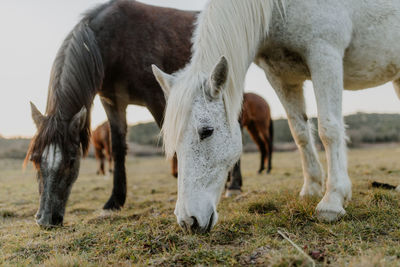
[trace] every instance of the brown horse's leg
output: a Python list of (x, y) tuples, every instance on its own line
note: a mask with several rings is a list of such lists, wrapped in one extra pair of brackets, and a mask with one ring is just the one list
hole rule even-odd
[(272, 121), (271, 119), (269, 127), (263, 127), (262, 135), (265, 147), (266, 153), (266, 158), (263, 162), (268, 161), (267, 168), (267, 174), (270, 173), (272, 167), (271, 165), (272, 159), (273, 141), (272, 142), (273, 134), (273, 130)]
[[(225, 186), (226, 190), (225, 197), (230, 197), (235, 195), (239, 195), (241, 193), (242, 181), (241, 167), (240, 162), (240, 158), (239, 160), (234, 166), (231, 172), (228, 173), (228, 177), (227, 182)], [(243, 136), (243, 126), (244, 125), (240, 124), (242, 134)]]
[(95, 148), (95, 156), (99, 163), (99, 167), (96, 173), (97, 175), (101, 174), (103, 175), (105, 174), (104, 169), (104, 155), (102, 151), (102, 148), (96, 147)]
[(272, 162), (273, 144), (273, 122), (274, 121), (270, 120), (269, 133), (267, 141), (268, 147), (268, 162), (267, 173), (271, 173), (270, 172), (272, 168)]
[(176, 152), (171, 162), (171, 166), (172, 164), (171, 169), (172, 174), (176, 179), (178, 176), (178, 165)]
[(109, 173), (113, 173), (113, 161), (111, 155), (109, 157)]
[(265, 135), (263, 137), (263, 141), (265, 148), (265, 152), (264, 165), (265, 167), (265, 163), (268, 162), (267, 165), (267, 170), (266, 172), (267, 174), (270, 173), (270, 164), (269, 162), (270, 148), (268, 143), (269, 137)]
[(108, 160), (109, 166), (109, 173), (113, 173), (112, 162), (113, 164), (112, 158), (111, 145), (109, 141), (105, 146), (105, 153)]
[(107, 115), (110, 124), (111, 134), (112, 156), (113, 154), (114, 165), (113, 188), (111, 196), (103, 208), (109, 210), (119, 210), (124, 205), (126, 198), (126, 182), (125, 159), (127, 150), (126, 137), (127, 130), (126, 117), (126, 103), (118, 103), (118, 100), (114, 100), (110, 103), (102, 99), (102, 103)]
[(263, 139), (260, 135), (258, 130), (254, 122), (250, 122), (247, 126), (248, 131), (250, 135), (254, 141), (257, 145), (259, 149), (261, 154), (260, 161), (260, 167), (258, 171), (258, 173), (262, 173), (262, 172), (265, 168), (265, 160), (267, 152), (266, 149), (266, 144)]
[(240, 194), (241, 193), (242, 181), (242, 177), (240, 163), (240, 159), (234, 166), (232, 171), (228, 174), (228, 178), (226, 187), (227, 189), (225, 195), (227, 197), (228, 197)]

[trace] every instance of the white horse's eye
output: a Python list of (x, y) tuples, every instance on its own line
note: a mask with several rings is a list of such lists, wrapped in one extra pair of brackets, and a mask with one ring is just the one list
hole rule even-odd
[(212, 127), (202, 127), (199, 131), (200, 140), (203, 140), (209, 137), (213, 134), (214, 128)]

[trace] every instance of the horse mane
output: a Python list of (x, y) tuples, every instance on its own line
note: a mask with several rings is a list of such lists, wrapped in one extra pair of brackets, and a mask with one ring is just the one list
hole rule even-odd
[(223, 56), (227, 58), (229, 66), (229, 71), (227, 85), (222, 95), (229, 124), (234, 125), (238, 119), (241, 109), (244, 87), (244, 81), (248, 68), (255, 57), (259, 45), (267, 36), (273, 8), (276, 0), (211, 0), (198, 18), (192, 41), (192, 57), (190, 63), (181, 71), (175, 74), (175, 82), (168, 99), (162, 131), (165, 153), (169, 159), (173, 156), (191, 113), (193, 99), (200, 89), (204, 92), (210, 75), (217, 61)]
[(84, 129), (80, 133), (80, 144), (82, 149), (83, 155), (87, 155), (90, 139), (90, 111), (94, 97), (101, 87), (104, 74), (104, 69), (102, 57), (96, 39), (95, 34), (89, 25), (91, 20), (100, 12), (113, 2), (113, 0), (85, 14), (81, 21), (77, 24), (64, 40), (57, 54), (52, 67), (49, 85), (45, 118), (39, 127), (37, 132), (30, 144), (25, 160), (25, 166), (30, 159), (37, 168), (40, 163), (41, 157), (47, 145), (54, 144), (59, 146), (64, 156), (67, 155), (67, 151), (70, 140), (67, 138), (68, 124), (74, 115), (80, 111), (85, 106), (87, 110), (87, 117)]

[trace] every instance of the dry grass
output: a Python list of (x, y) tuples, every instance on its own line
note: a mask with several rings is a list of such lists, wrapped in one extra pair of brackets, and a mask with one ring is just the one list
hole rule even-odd
[(400, 262), (400, 194), (393, 192), (369, 188), (369, 181), (376, 180), (400, 185), (399, 147), (349, 151), (349, 170), (354, 183), (353, 200), (347, 208), (348, 214), (338, 222), (330, 224), (318, 222), (313, 215), (318, 199), (299, 200), (298, 195), (302, 182), (302, 174), (298, 153), (275, 153), (274, 168), (271, 175), (257, 175), (258, 154), (246, 154), (243, 159), (244, 193), (235, 199), (223, 199), (219, 207), (220, 221), (210, 234), (200, 235), (186, 235), (177, 226), (173, 212), (176, 195), (176, 180), (169, 175), (169, 165), (163, 158), (129, 159), (127, 164), (129, 180), (127, 203), (122, 211), (114, 214), (103, 214), (100, 209), (110, 194), (112, 181), (95, 175), (96, 166), (94, 160), (85, 160), (82, 165), (81, 174), (73, 189), (67, 209), (64, 227), (48, 231), (39, 229), (33, 219), (38, 203), (37, 185), (32, 171), (21, 172), (21, 162), (12, 160), (0, 160), (0, 265), (86, 266), (175, 265), (242, 265), (311, 266), (310, 260), (279, 235), (278, 229), (314, 259), (317, 266), (398, 266)]

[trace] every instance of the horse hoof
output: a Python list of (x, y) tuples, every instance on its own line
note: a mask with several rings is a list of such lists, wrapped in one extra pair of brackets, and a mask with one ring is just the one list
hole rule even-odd
[(117, 211), (121, 210), (121, 209), (123, 205), (118, 204), (112, 197), (104, 206), (103, 209), (106, 210)]
[(395, 190), (395, 191), (400, 192), (400, 186), (398, 186)]
[(339, 206), (331, 205), (329, 204), (324, 202), (320, 202), (317, 207), (316, 210), (317, 217), (320, 221), (329, 222), (333, 222), (338, 220), (346, 214), (346, 211), (342, 208), (344, 207), (337, 205)]
[(226, 189), (225, 197), (230, 198), (228, 197), (237, 196), (241, 194), (241, 190), (239, 189), (228, 189), (227, 191)]

